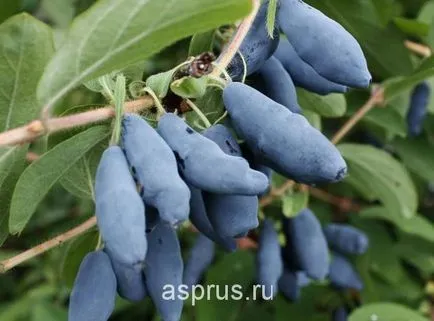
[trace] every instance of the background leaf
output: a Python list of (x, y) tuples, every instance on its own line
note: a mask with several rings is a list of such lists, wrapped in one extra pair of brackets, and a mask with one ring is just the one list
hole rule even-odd
[(376, 303), (374, 304), (370, 304), (359, 308), (352, 313), (349, 318), (349, 321), (361, 321), (372, 320), (373, 317), (378, 320), (383, 320), (406, 321), (427, 321), (429, 320), (412, 310), (404, 306), (393, 303)]
[(197, 98), (202, 97), (206, 94), (207, 78), (205, 77), (199, 78), (187, 77), (183, 77), (172, 82), (170, 87), (173, 93), (181, 97), (186, 98)]
[(21, 176), (17, 183), (12, 200), (9, 221), (9, 229), (11, 233), (20, 233), (23, 229), (35, 211), (38, 205), (54, 184), (89, 150), (108, 136), (107, 128), (104, 126), (95, 126), (57, 145), (28, 167)]
[(369, 207), (371, 208), (364, 209), (359, 213), (360, 217), (365, 218), (373, 218), (387, 221), (393, 224), (404, 232), (420, 237), (428, 241), (434, 242), (434, 226), (429, 220), (422, 216), (423, 215), (418, 214), (411, 218), (405, 218), (394, 213), (390, 213), (386, 208), (380, 207)]
[(309, 92), (301, 88), (297, 88), (297, 93), (298, 101), (303, 110), (309, 110), (317, 113), (322, 116), (330, 118), (333, 117), (340, 117), (344, 115), (347, 107), (345, 97), (343, 94), (337, 94), (335, 93), (324, 96)]
[(349, 168), (349, 177), (345, 180), (360, 192), (370, 201), (380, 200), (387, 209), (391, 212), (409, 218), (415, 215), (418, 204), (417, 194), (413, 183), (405, 167), (386, 152), (367, 145), (349, 144), (341, 144), (338, 147), (348, 164)]
[(89, 252), (94, 251), (97, 245), (99, 233), (96, 231), (91, 231), (77, 238), (70, 243), (66, 251), (63, 261), (61, 269), (62, 281), (68, 288), (72, 288), (77, 273), (80, 265), (83, 259)]
[(209, 31), (195, 34), (192, 38), (190, 44), (188, 56), (197, 56), (205, 52), (212, 52), (214, 39), (215, 39), (215, 30), (211, 30)]
[(428, 182), (434, 181), (434, 168), (433, 164), (434, 156), (434, 151), (433, 147), (430, 143), (425, 140), (421, 138), (409, 138), (405, 140), (403, 139), (397, 139), (392, 142), (396, 152), (402, 160), (407, 167), (413, 172)]
[(52, 33), (50, 28), (38, 20), (27, 14), (21, 14), (11, 18), (0, 26), (0, 65), (0, 131), (4, 131), (24, 124), (35, 118), (41, 106), (36, 99), (36, 87), (46, 65), (54, 51), (52, 39)]

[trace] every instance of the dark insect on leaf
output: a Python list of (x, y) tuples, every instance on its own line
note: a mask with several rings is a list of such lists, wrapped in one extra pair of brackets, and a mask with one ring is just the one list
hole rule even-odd
[(215, 60), (216, 59), (215, 55), (211, 52), (206, 52), (195, 58), (188, 68), (188, 74), (193, 77), (198, 78), (202, 77), (202, 76), (210, 74), (213, 70), (214, 69), (212, 64)]

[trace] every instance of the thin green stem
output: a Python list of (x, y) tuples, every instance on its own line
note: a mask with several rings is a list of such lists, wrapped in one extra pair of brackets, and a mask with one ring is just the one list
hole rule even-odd
[(247, 75), (247, 65), (246, 61), (244, 57), (240, 51), (238, 51), (239, 56), (240, 55), (243, 65), (243, 74), (242, 83), (245, 83)]
[(191, 100), (187, 99), (186, 101), (187, 103), (199, 117), (203, 122), (207, 128), (211, 127), (212, 125), (205, 115), (202, 112)]
[(98, 235), (98, 239), (97, 244), (95, 250), (99, 250), (101, 248), (102, 244), (102, 237), (100, 232)]
[(158, 112), (158, 117), (159, 117), (167, 112), (165, 110), (159, 99), (155, 93), (151, 88), (147, 87), (143, 89), (144, 91), (145, 92), (153, 98), (156, 108), (157, 106)]
[(228, 113), (229, 112), (225, 111), (224, 114), (215, 121), (214, 124), (217, 124), (221, 121), (227, 117)]

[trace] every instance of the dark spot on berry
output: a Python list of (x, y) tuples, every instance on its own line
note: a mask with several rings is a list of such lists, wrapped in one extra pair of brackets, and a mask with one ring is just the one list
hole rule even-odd
[(225, 142), (229, 149), (229, 152), (234, 155), (238, 154), (237, 153), (237, 149), (233, 146), (232, 145), (230, 141), (229, 140), (225, 140)]
[(195, 132), (189, 127), (187, 127), (186, 130), (187, 133), (192, 134)]
[(163, 243), (163, 242), (161, 238), (158, 238), (158, 242), (161, 246)]
[(174, 154), (178, 163), (178, 164), (183, 171), (185, 168), (185, 163), (183, 159), (182, 159), (177, 151), (174, 151)]

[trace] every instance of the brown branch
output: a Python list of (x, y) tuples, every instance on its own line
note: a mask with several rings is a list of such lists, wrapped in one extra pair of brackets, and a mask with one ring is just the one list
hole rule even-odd
[(370, 98), (343, 126), (333, 137), (330, 141), (335, 145), (339, 143), (349, 132), (367, 113), (379, 104), (382, 104), (384, 101), (384, 89), (378, 86), (373, 92)]
[(222, 70), (226, 69), (234, 57), (237, 53), (243, 41), (247, 35), (255, 19), (260, 7), (260, 0), (252, 0), (253, 9), (249, 16), (245, 18), (238, 28), (236, 33), (231, 41), (219, 57), (218, 62), (219, 68), (216, 68), (211, 75), (216, 76), (220, 76)]
[[(48, 119), (45, 123), (45, 127), (41, 120), (35, 120), (26, 125), (1, 133), (0, 134), (0, 146), (15, 145), (33, 141), (34, 140), (43, 135), (93, 123), (97, 123), (114, 117), (115, 114), (113, 106), (108, 106), (101, 108), (92, 110), (63, 117), (54, 118)], [(145, 97), (137, 100), (131, 101), (125, 103), (125, 111), (135, 113), (139, 112), (142, 110), (150, 108), (155, 104), (151, 97)]]
[(41, 156), (33, 152), (28, 152), (26, 155), (26, 160), (30, 163), (35, 161), (39, 159), (40, 157)]
[(260, 203), (260, 207), (265, 207), (269, 205), (273, 202), (275, 198), (279, 198), (282, 196), (290, 189), (295, 185), (295, 182), (291, 180), (287, 180), (283, 185), (276, 189), (271, 189), (270, 193), (262, 198), (261, 197)]
[(429, 57), (433, 54), (432, 53), (431, 49), (427, 46), (407, 40), (404, 42), (405, 47), (411, 51), (424, 57)]
[(96, 225), (96, 217), (94, 216), (78, 226), (50, 240), (41, 244), (22, 253), (18, 255), (0, 262), (0, 273), (4, 273), (18, 265), (41, 254), (66, 242), (84, 233)]
[(310, 196), (311, 195), (320, 200), (333, 205), (339, 208), (341, 211), (346, 213), (351, 212), (358, 212), (361, 210), (361, 206), (353, 202), (353, 200), (348, 198), (340, 197), (331, 194), (323, 190), (312, 187), (309, 187)]

